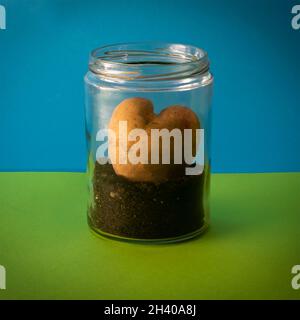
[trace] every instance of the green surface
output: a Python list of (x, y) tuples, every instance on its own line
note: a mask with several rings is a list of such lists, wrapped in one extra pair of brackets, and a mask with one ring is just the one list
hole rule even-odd
[(211, 198), (211, 227), (202, 237), (185, 243), (165, 245), (145, 245), (124, 243), (95, 237), (89, 230), (86, 223), (86, 181), (84, 173), (0, 173), (0, 263), (7, 268), (7, 290), (0, 290), (0, 299), (50, 298), (129, 299), (202, 299), (239, 298), (300, 299), (300, 291), (293, 290), (291, 286), (291, 269), (293, 265), (300, 264), (300, 215), (299, 204), (300, 174), (235, 174), (213, 175)]

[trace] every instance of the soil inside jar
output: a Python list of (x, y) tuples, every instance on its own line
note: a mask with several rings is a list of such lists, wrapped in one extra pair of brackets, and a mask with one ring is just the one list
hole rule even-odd
[(128, 238), (143, 239), (163, 239), (182, 236), (198, 230), (203, 226), (204, 222), (203, 195), (205, 174), (190, 176), (184, 176), (178, 179), (156, 184), (149, 182), (134, 182), (127, 179), (116, 174), (111, 164), (100, 165), (97, 161), (95, 165), (93, 182), (94, 192), (94, 206), (90, 208), (89, 218), (89, 222), (92, 228), (114, 235)]

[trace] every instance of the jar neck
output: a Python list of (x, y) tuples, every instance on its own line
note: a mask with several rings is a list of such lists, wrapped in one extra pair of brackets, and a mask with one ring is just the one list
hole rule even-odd
[(211, 77), (209, 73), (209, 61), (206, 52), (201, 49), (195, 47), (178, 44), (158, 43), (133, 43), (131, 44), (121, 44), (98, 48), (91, 53), (89, 64), (89, 69), (94, 77), (98, 78), (99, 81), (124, 85), (131, 87), (152, 87), (152, 88), (165, 86), (170, 87), (176, 83), (184, 85), (207, 80), (207, 77)]

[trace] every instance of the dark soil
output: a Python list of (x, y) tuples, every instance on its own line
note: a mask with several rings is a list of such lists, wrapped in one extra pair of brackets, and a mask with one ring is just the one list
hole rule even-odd
[(204, 186), (204, 174), (196, 176), (184, 176), (176, 180), (156, 184), (147, 182), (133, 182), (116, 175), (111, 164), (101, 165), (96, 162), (95, 166), (93, 183), (94, 189), (94, 206), (90, 207), (89, 222), (92, 227), (111, 234), (130, 238), (147, 239), (160, 239), (181, 236), (200, 229), (203, 225), (204, 221), (204, 211), (202, 202)]

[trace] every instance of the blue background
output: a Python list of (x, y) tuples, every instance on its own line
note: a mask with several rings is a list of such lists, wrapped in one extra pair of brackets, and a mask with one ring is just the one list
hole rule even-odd
[(93, 48), (111, 43), (154, 40), (192, 44), (204, 48), (209, 54), (215, 79), (213, 106), (213, 172), (243, 172), (300, 171), (299, 125), (300, 119), (300, 30), (296, 31), (291, 28), (291, 8), (297, 1), (258, 0), (254, 1), (225, 0), (221, 1), (176, 1), (154, 0), (150, 1), (58, 0), (0, 0), (0, 4), (5, 5), (7, 13), (7, 30), (0, 32), (0, 171), (85, 171), (86, 157), (84, 122), (84, 104), (83, 77), (87, 69), (89, 51)]

